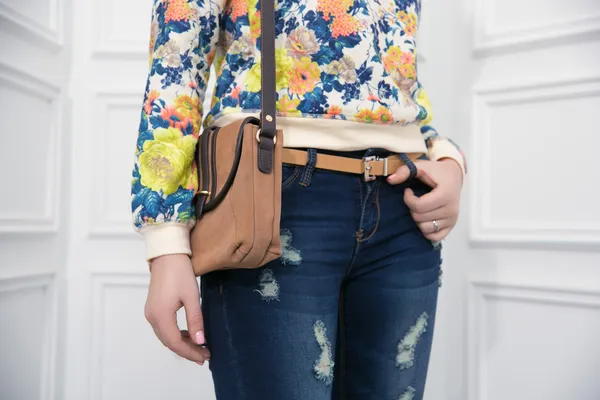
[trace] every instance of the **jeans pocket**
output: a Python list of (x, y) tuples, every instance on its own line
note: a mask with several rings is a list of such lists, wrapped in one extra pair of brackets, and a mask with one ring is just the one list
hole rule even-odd
[(301, 174), (302, 170), (302, 166), (295, 165), (283, 164), (282, 169), (282, 192), (292, 187), (298, 180)]

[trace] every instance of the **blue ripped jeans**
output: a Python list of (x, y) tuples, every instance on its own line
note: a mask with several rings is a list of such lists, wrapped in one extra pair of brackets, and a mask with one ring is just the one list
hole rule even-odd
[[(208, 346), (212, 354), (210, 365), (218, 400), (417, 400), (423, 397), (432, 341), (440, 274), (440, 250), (422, 235), (403, 201), (404, 188), (411, 187), (419, 196), (431, 189), (416, 180), (397, 186), (389, 185), (382, 177), (368, 183), (360, 176), (314, 169), (315, 150), (306, 167), (284, 166), (281, 231), (283, 256), (260, 269), (219, 271), (207, 274), (201, 278), (202, 305)], [(343, 154), (361, 158), (366, 152), (353, 152)]]

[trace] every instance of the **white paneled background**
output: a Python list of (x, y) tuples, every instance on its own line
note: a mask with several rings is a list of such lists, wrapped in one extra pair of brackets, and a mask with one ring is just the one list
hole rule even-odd
[[(600, 184), (600, 2), (596, 0), (422, 0), (424, 17), (421, 33), (420, 74), (434, 104), (436, 128), (461, 144), (468, 153), (469, 174), (463, 200), (462, 219), (444, 248), (444, 277), (426, 400), (600, 400)], [(0, 0), (0, 228), (0, 400), (113, 400), (183, 398), (214, 399), (208, 370), (177, 358), (160, 344), (142, 315), (148, 280), (141, 239), (132, 231), (129, 210), (130, 172), (146, 74), (151, 0)]]

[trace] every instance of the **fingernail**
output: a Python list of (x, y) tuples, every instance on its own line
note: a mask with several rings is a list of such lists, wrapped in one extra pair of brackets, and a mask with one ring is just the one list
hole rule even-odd
[(205, 337), (203, 331), (198, 331), (197, 333), (196, 331), (195, 337), (196, 343), (200, 345), (205, 343)]
[(196, 362), (198, 365), (203, 366), (204, 365), (204, 361), (200, 362)]

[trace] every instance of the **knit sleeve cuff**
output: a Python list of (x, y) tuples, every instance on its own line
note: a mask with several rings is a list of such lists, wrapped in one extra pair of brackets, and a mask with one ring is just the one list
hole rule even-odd
[(438, 161), (442, 159), (448, 158), (452, 159), (458, 163), (461, 168), (463, 175), (463, 180), (467, 173), (466, 161), (464, 155), (461, 150), (448, 140), (442, 139), (437, 139), (429, 149), (428, 152), (429, 159), (432, 161)]
[(164, 223), (145, 227), (141, 231), (145, 239), (146, 247), (146, 260), (149, 261), (157, 257), (170, 254), (185, 254), (191, 257), (190, 234), (191, 226), (183, 224), (173, 223)]

